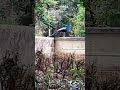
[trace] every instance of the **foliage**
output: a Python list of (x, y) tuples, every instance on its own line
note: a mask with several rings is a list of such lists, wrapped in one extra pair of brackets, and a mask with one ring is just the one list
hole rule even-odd
[(38, 24), (41, 28), (41, 32), (43, 28), (45, 31), (47, 27), (49, 29), (50, 27), (50, 29), (54, 27), (55, 27), (56, 21), (54, 16), (49, 16), (48, 14), (49, 12), (48, 11), (52, 8), (54, 8), (57, 3), (56, 1), (52, 0), (36, 0), (36, 5), (35, 9), (36, 17), (37, 22), (40, 22)]
[[(98, 67), (96, 66), (96, 62), (94, 62), (90, 64), (86, 64), (86, 78), (85, 76), (86, 84), (85, 82), (86, 89), (91, 90), (95, 89), (96, 90), (119, 90), (120, 88), (120, 71), (118, 70), (113, 71), (115, 72), (111, 71), (102, 71), (98, 70)], [(113, 65), (112, 70), (114, 68), (115, 69), (119, 67), (114, 67)]]
[(1, 1), (0, 6), (1, 7), (0, 10), (0, 24), (7, 24), (22, 25), (23, 24), (22, 21), (23, 18), (27, 16), (28, 17), (30, 17), (32, 13), (31, 10), (32, 10), (32, 6), (33, 2), (30, 0), (6, 0), (4, 1), (5, 2)]
[[(61, 20), (61, 24), (62, 22), (64, 26), (65, 23), (65, 25), (69, 22), (73, 23), (72, 24), (71, 29), (73, 33), (70, 33), (74, 35), (72, 36), (85, 36), (84, 31), (85, 31), (84, 26), (85, 13), (85, 9), (83, 5), (83, 1), (81, 0), (67, 0), (65, 1), (63, 0), (65, 5), (66, 3), (68, 7), (64, 12), (63, 12), (61, 16), (62, 16), (63, 19)], [(68, 21), (64, 23), (62, 20), (66, 20), (64, 19), (66, 18), (67, 19), (68, 17)]]
[(85, 90), (84, 81), (85, 72), (84, 69), (83, 62), (79, 61), (74, 61), (75, 57), (74, 59), (74, 54), (64, 54), (56, 53), (54, 54), (54, 58), (47, 58), (47, 56), (46, 55), (41, 52), (43, 51), (37, 51), (36, 54), (36, 68), (35, 72), (36, 78), (36, 89), (46, 90), (49, 89), (53, 89), (64, 90), (62, 89), (69, 90)]
[(35, 7), (37, 22), (39, 22), (40, 30), (43, 34), (44, 37), (44, 33), (48, 33), (48, 30), (51, 29), (52, 33), (56, 30), (58, 30), (60, 28), (65, 27), (70, 21), (71, 25), (71, 29), (67, 36), (84, 36), (84, 11), (85, 9), (83, 5), (83, 1), (81, 0), (55, 0), (57, 1), (53, 0), (44, 0), (44, 2), (41, 0), (37, 0), (36, 5), (36, 9)]
[(2, 62), (0, 64), (0, 83), (1, 85), (0, 90), (19, 90), (23, 89), (28, 90), (34, 90), (34, 73), (30, 72), (29, 70), (30, 68), (25, 65), (20, 63), (19, 60), (19, 53), (14, 53), (10, 51), (6, 51), (5, 55), (2, 59)]
[(115, 2), (114, 1), (114, 0), (107, 1), (105, 0), (90, 0), (92, 1), (87, 0), (86, 11), (86, 26), (97, 26), (108, 27), (106, 26), (116, 27), (120, 26), (119, 20), (120, 14), (120, 6), (119, 8), (120, 1), (118, 0)]
[(81, 7), (81, 4), (78, 4), (79, 10), (77, 14), (73, 19), (72, 17), (71, 21), (74, 23), (73, 28), (75, 35), (76, 36), (85, 36), (85, 32), (84, 34), (85, 30), (85, 24), (84, 26), (85, 17), (85, 9), (82, 5)]
[[(56, 1), (52, 0), (36, 0), (36, 5), (35, 9), (36, 15), (44, 24), (48, 25), (50, 22), (48, 21), (49, 19), (48, 14), (48, 10), (54, 7), (56, 7), (54, 6), (58, 3)], [(50, 16), (50, 18), (51, 18), (51, 17)]]

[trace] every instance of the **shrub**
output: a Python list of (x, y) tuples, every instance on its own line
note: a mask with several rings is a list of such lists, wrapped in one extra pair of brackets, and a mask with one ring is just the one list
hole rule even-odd
[(1, 86), (0, 90), (24, 90), (22, 89), (27, 90), (34, 90), (34, 73), (29, 70), (31, 68), (25, 65), (20, 63), (19, 60), (20, 60), (19, 57), (19, 53), (14, 53), (11, 51), (6, 51), (5, 55), (2, 59), (2, 62), (0, 64), (0, 82), (2, 83), (0, 83), (2, 87)]
[[(36, 54), (36, 89), (44, 90), (45, 89), (56, 89), (63, 90), (63, 87), (66, 90), (84, 90), (84, 74), (85, 74), (83, 62), (82, 63), (79, 61), (75, 61), (75, 54), (68, 54), (58, 53), (58, 52), (54, 54), (54, 58), (51, 58), (53, 59), (47, 57), (46, 55), (42, 53), (42, 49), (41, 51), (37, 51)], [(72, 89), (74, 88), (79, 88), (77, 89)]]

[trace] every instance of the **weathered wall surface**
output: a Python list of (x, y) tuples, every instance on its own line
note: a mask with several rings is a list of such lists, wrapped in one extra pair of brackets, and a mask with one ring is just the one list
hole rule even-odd
[(89, 63), (93, 63), (91, 62), (96, 61), (97, 65), (98, 68), (102, 70), (112, 70), (116, 69), (113, 67), (119, 67), (118, 69), (120, 69), (120, 42), (119, 39), (120, 41), (120, 28), (111, 28), (113, 29), (109, 28), (86, 28), (86, 33), (87, 31), (86, 38), (86, 48), (85, 46), (86, 52), (86, 64)]
[(49, 37), (36, 37), (35, 40), (35, 51), (38, 50), (44, 49), (43, 50), (43, 52), (46, 53), (56, 52), (69, 53), (84, 54), (85, 54), (85, 39), (80, 37), (64, 37), (54, 38), (56, 39)]
[(38, 50), (43, 50), (43, 54), (44, 53), (49, 56), (51, 56), (53, 54), (54, 50), (54, 38), (46, 37), (37, 37), (36, 35), (35, 40), (35, 52)]
[(85, 52), (85, 38), (83, 37), (58, 37), (60, 38), (55, 38), (55, 52), (68, 53), (74, 53), (75, 57), (75, 60), (85, 60), (85, 56), (84, 58)]
[(35, 54), (34, 51), (35, 42), (34, 37), (35, 39), (34, 34), (34, 27), (17, 26), (11, 25), (0, 25), (0, 60), (5, 54), (6, 50), (9, 50), (14, 52), (18, 52), (20, 55), (20, 62), (24, 62), (22, 63), (29, 65), (33, 64), (34, 67)]
[(55, 38), (55, 50), (56, 52), (69, 53), (83, 54), (85, 54), (85, 38), (79, 37), (58, 37), (60, 38)]
[(35, 51), (38, 50), (44, 49), (43, 50), (43, 52), (50, 57), (54, 52), (65, 53), (75, 53), (76, 59), (82, 59), (80, 58), (84, 59), (85, 49), (85, 38), (79, 37), (58, 37), (54, 38), (50, 37), (36, 37), (35, 40)]

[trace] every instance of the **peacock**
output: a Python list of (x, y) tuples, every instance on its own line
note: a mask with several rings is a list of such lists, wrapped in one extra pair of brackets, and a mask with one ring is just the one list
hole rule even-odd
[(61, 32), (68, 32), (68, 31), (70, 28), (70, 22), (67, 26), (59, 29), (50, 36), (51, 37), (53, 37)]

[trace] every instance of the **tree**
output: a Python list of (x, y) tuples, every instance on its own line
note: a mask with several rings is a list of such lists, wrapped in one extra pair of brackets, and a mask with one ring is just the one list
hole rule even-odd
[(88, 27), (92, 26), (92, 27), (96, 26), (100, 26), (104, 27), (109, 26), (115, 27), (120, 26), (119, 17), (120, 19), (120, 6), (119, 8), (120, 1), (118, 0), (114, 1), (114, 0), (105, 1), (107, 0), (86, 0), (87, 3), (86, 8), (86, 26), (90, 26)]
[(35, 12), (36, 18), (38, 22), (39, 27), (40, 25), (40, 31), (41, 29), (42, 33), (46, 32), (46, 28), (48, 33), (48, 29), (50, 28), (51, 29), (55, 27), (55, 22), (56, 24), (55, 17), (51, 16), (49, 16), (49, 10), (50, 10), (56, 6), (57, 2), (53, 0), (37, 0), (36, 3)]
[(82, 3), (80, 3), (76, 6), (78, 6), (78, 12), (76, 16), (73, 16), (75, 17), (70, 20), (74, 23), (73, 28), (75, 35), (76, 36), (85, 36), (85, 9), (83, 5), (83, 1)]
[(31, 24), (32, 24), (32, 20), (29, 20), (33, 18), (31, 17), (32, 15), (32, 9), (33, 1), (29, 0), (4, 0), (6, 1), (0, 0), (1, 1), (0, 6), (1, 7), (0, 10), (0, 24), (7, 24), (22, 25), (26, 25), (25, 21), (29, 21), (26, 23)]
[[(51, 29), (52, 33), (59, 29), (60, 28), (65, 27), (70, 21), (71, 25), (71, 29), (69, 33), (67, 33), (67, 36), (84, 36), (84, 11), (83, 0), (55, 0), (57, 1), (53, 0), (44, 0), (44, 3), (42, 0), (38, 0), (36, 3), (36, 15), (38, 19), (41, 33), (48, 32), (49, 29)], [(79, 22), (80, 20), (80, 24)]]

